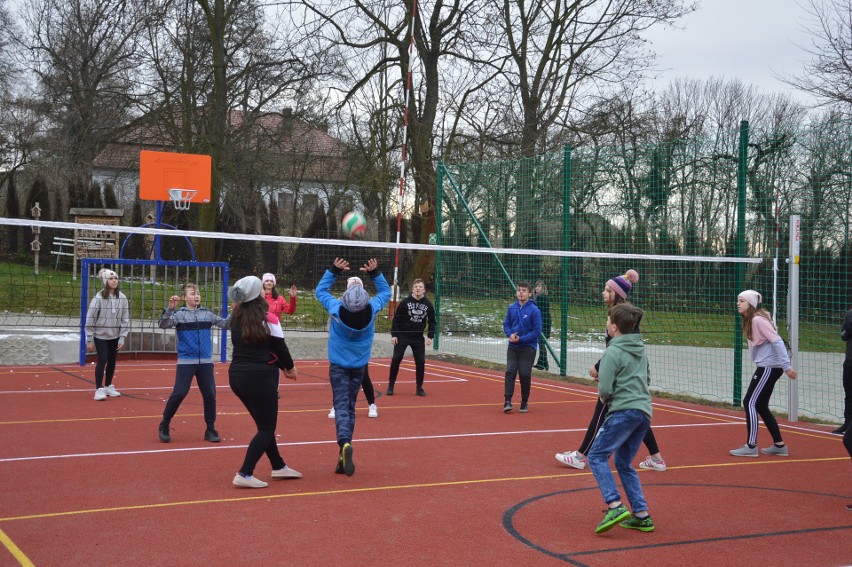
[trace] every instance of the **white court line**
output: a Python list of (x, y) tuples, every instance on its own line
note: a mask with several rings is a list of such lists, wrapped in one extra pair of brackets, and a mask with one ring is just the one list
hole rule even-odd
[[(0, 463), (89, 457), (101, 457), (142, 455), (185, 452), (237, 449), (245, 451), (246, 444), (236, 445), (203, 446), (183, 448), (130, 451), (70, 454), (0, 458)], [(453, 439), (515, 435), (567, 433), (585, 432), (587, 428), (572, 428), (568, 429), (553, 429), (522, 431), (512, 431), (413, 436), (403, 437), (359, 438), (356, 443), (402, 441)], [(321, 441), (311, 441), (278, 443), (278, 447), (289, 447), (337, 444), (337, 440), (323, 440)], [(740, 426), (736, 423), (720, 423), (706, 424), (683, 424), (661, 426), (655, 429), (693, 427)]]

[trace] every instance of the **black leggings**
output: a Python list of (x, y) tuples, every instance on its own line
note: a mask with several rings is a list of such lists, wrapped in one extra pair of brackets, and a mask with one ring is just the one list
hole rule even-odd
[(279, 470), (285, 466), (277, 445), (275, 434), (278, 414), (278, 397), (277, 389), (279, 369), (275, 366), (259, 363), (232, 363), (229, 369), (229, 382), (232, 390), (245, 406), (257, 426), (257, 432), (248, 444), (244, 461), (238, 472), (246, 476), (252, 476), (255, 466), (263, 454), (268, 456), (272, 470)]
[(758, 415), (763, 421), (772, 438), (774, 443), (782, 443), (783, 439), (781, 435), (780, 429), (774, 416), (769, 409), (769, 402), (776, 383), (783, 373), (782, 368), (768, 368), (758, 367), (753, 374), (746, 394), (743, 400), (743, 405), (745, 409), (748, 435), (747, 442), (750, 446), (756, 446), (758, 430)]
[[(588, 455), (588, 451), (605, 419), (608, 412), (608, 406), (604, 405), (599, 399), (597, 399), (594, 412), (578, 452), (584, 455)], [(660, 451), (652, 430), (649, 426), (646, 432), (643, 441), (651, 455), (659, 453)]]
[(362, 383), (362, 388), (364, 393), (369, 405), (375, 404), (375, 393), (374, 388), (369, 375), (368, 365), (365, 366), (364, 377)]
[(94, 341), (97, 354), (97, 361), (95, 369), (95, 374), (96, 388), (109, 387), (112, 383), (116, 364), (117, 354), (118, 338), (114, 339), (100, 339), (95, 336)]

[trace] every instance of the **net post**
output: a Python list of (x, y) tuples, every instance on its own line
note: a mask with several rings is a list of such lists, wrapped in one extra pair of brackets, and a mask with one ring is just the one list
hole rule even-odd
[[(745, 257), (746, 200), (747, 166), (748, 138), (748, 121), (742, 120), (740, 126), (737, 171), (737, 189), (738, 193), (737, 216), (737, 226), (736, 257), (740, 258)], [(742, 320), (740, 315), (735, 313), (735, 325), (733, 359), (733, 405), (740, 405), (742, 401), (742, 373), (743, 369), (742, 360)], [(745, 268), (743, 264), (737, 263), (735, 267), (735, 293), (740, 293), (744, 288), (744, 276)]]
[[(569, 269), (569, 259), (562, 257), (560, 261), (561, 280), (560, 291), (560, 355), (557, 359), (559, 364), (559, 376), (567, 376), (567, 358), (568, 346), (567, 342), (568, 320), (568, 301), (569, 279), (571, 275)], [(565, 145), (563, 151), (562, 205), (563, 209), (562, 230), (562, 239), (561, 246), (563, 251), (569, 251), (571, 244), (570, 234), (571, 170), (571, 149), (570, 145)]]
[[(799, 368), (799, 275), (801, 235), (801, 215), (790, 215), (789, 246), (788, 301), (789, 305), (788, 312), (789, 341), (791, 352), (790, 361), (793, 369)], [(798, 380), (789, 380), (788, 405), (788, 422), (798, 422), (799, 399)]]

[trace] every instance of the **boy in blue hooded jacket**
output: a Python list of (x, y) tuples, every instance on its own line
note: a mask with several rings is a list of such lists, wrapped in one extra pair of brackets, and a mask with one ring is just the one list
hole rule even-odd
[(350, 278), (341, 300), (334, 298), (329, 291), (338, 276), (349, 269), (348, 261), (336, 257), (331, 269), (327, 270), (316, 287), (315, 295), (330, 316), (328, 351), (330, 365), (329, 374), (333, 395), (337, 439), (340, 450), (335, 473), (353, 476), (355, 468), (352, 458), (353, 449), (351, 444), (355, 422), (355, 405), (358, 393), (362, 386), (365, 369), (369, 361), (375, 330), (375, 318), (388, 303), (391, 296), (391, 290), (383, 275), (378, 271), (376, 259), (371, 259), (359, 269), (366, 272), (375, 284), (377, 292), (372, 300), (357, 277)]
[(516, 301), (509, 305), (503, 325), (504, 331), (508, 340), (507, 357), (507, 365), (504, 383), (504, 395), (505, 399), (503, 408), (504, 414), (513, 411), (512, 398), (514, 393), (516, 376), (519, 376), (521, 387), (521, 404), (519, 412), (524, 413), (528, 412), (528, 401), (531, 389), (532, 368), (537, 352), (539, 336), (542, 330), (542, 323), (541, 314), (534, 301), (530, 301), (531, 285), (527, 282), (519, 282), (516, 286)]

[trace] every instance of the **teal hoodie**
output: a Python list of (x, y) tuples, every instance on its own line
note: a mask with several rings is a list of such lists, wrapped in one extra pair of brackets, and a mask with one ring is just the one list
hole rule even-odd
[(645, 413), (651, 420), (652, 414), (651, 394), (648, 387), (650, 382), (647, 357), (641, 335), (633, 333), (614, 337), (610, 341), (601, 358), (599, 370), (599, 395), (602, 401), (609, 406), (609, 412), (637, 409)]

